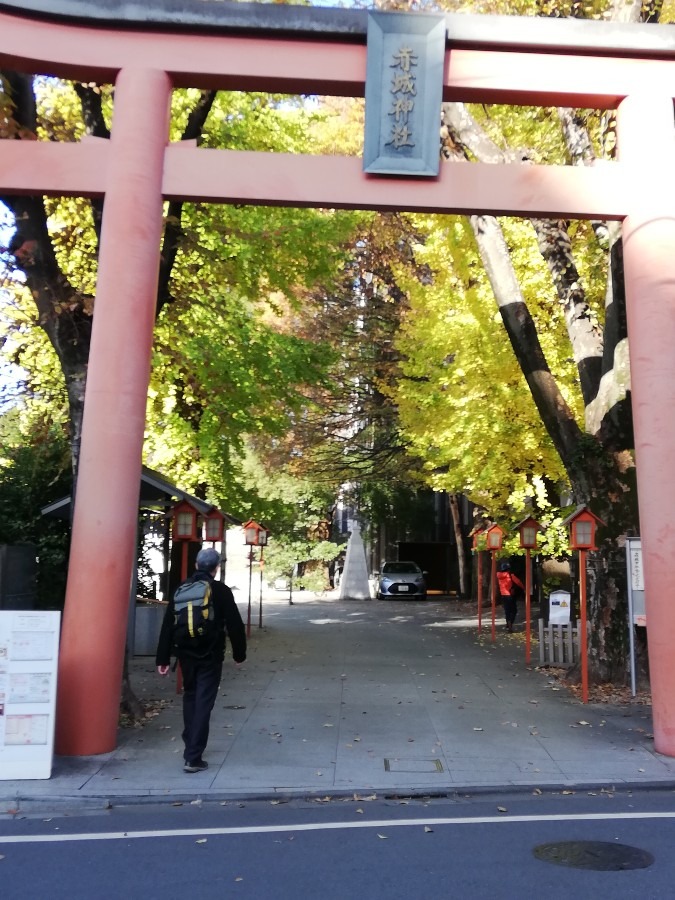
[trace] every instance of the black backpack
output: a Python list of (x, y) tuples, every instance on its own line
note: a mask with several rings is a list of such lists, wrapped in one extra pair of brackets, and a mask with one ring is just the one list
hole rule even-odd
[(176, 590), (174, 597), (174, 616), (173, 643), (178, 656), (184, 655), (200, 658), (208, 656), (214, 648), (218, 638), (218, 627), (214, 613), (211, 582), (208, 578), (184, 581)]

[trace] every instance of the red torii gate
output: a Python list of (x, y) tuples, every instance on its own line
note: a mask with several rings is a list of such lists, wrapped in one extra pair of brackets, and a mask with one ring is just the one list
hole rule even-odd
[[(105, 197), (98, 277), (67, 594), (60, 655), (57, 749), (62, 754), (87, 755), (113, 750), (115, 743), (130, 577), (135, 555), (135, 520), (154, 319), (163, 199), (280, 205), (550, 217), (622, 219), (633, 404), (656, 750), (675, 757), (675, 605), (671, 601), (675, 563), (675, 336), (675, 180), (671, 177), (674, 156), (675, 34), (655, 26), (505, 17), (448, 16), (443, 95), (444, 100), (618, 109), (618, 161), (580, 167), (469, 163), (443, 166), (437, 179), (390, 179), (363, 174), (360, 159), (223, 151), (168, 144), (168, 109), (173, 86), (363, 97), (366, 68), (366, 13), (362, 11), (166, 0), (115, 17), (115, 0), (23, 0), (0, 3), (0, 67), (116, 85), (111, 140), (87, 138), (76, 144), (0, 140), (0, 192)], [(86, 611), (93, 601), (97, 605), (95, 621)], [(97, 622), (89, 631), (80, 626), (87, 620)]]

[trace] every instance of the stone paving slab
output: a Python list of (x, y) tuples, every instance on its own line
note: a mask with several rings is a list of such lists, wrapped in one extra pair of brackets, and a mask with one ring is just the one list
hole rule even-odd
[(265, 600), (264, 628), (252, 627), (247, 664), (237, 671), (228, 660), (212, 720), (208, 771), (189, 775), (182, 772), (181, 705), (173, 677), (161, 680), (150, 657), (132, 660), (132, 681), (140, 697), (153, 705), (157, 714), (142, 727), (121, 728), (117, 750), (97, 757), (55, 759), (52, 778), (42, 781), (0, 781), (0, 810), (24, 808), (33, 804), (102, 804), (191, 797), (211, 799), (376, 792), (392, 795), (520, 788), (675, 785), (675, 760), (656, 754), (651, 736), (651, 708), (637, 703), (583, 705), (545, 671), (524, 663), (524, 635), (499, 632), (491, 643), (489, 625), (479, 637), (475, 620), (451, 600), (407, 601), (342, 601), (335, 594), (295, 596), (293, 606), (277, 594)]

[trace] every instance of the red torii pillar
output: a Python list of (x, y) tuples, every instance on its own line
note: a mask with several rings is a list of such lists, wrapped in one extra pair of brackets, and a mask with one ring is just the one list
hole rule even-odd
[(659, 94), (657, 85), (653, 92), (626, 97), (619, 106), (617, 119), (619, 160), (633, 168), (631, 210), (623, 224), (623, 245), (631, 374), (631, 385), (646, 604), (655, 750), (675, 757), (675, 619), (672, 598), (675, 575), (672, 564), (675, 541), (675, 481), (673, 449), (675, 445), (675, 190), (670, 172), (675, 158), (675, 133), (672, 97)]
[[(56, 750), (64, 755), (88, 755), (111, 751), (116, 745), (116, 716), (111, 714), (119, 705), (123, 658), (120, 652), (127, 626), (130, 577), (134, 563), (140, 477), (155, 311), (163, 209), (162, 186), (164, 151), (168, 141), (171, 80), (164, 71), (136, 68), (121, 70), (116, 80), (110, 157), (103, 215), (101, 246), (87, 384), (58, 681)], [(92, 629), (80, 625), (95, 619), (102, 640), (92, 641)]]

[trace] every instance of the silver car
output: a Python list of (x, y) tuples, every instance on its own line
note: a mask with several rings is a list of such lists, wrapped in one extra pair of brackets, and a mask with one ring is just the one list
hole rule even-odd
[(416, 563), (411, 561), (392, 561), (384, 563), (379, 574), (377, 596), (378, 600), (411, 598), (424, 600), (427, 596), (427, 588), (424, 573)]

